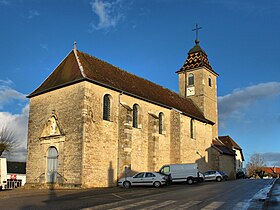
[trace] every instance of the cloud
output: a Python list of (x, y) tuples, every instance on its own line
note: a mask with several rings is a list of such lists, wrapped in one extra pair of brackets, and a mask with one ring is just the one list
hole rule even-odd
[(40, 13), (36, 10), (29, 10), (29, 14), (27, 18), (30, 19), (34, 18), (36, 16), (40, 16)]
[(237, 89), (235, 90), (231, 93), (227, 95), (218, 97), (219, 117), (222, 122), (229, 117), (231, 117), (235, 115), (240, 114), (242, 109), (248, 107), (256, 102), (267, 98), (274, 97), (280, 95), (280, 82), (270, 82), (266, 83), (262, 83), (244, 88), (245, 89)]
[(92, 11), (99, 19), (99, 20), (98, 24), (91, 23), (92, 28), (96, 30), (106, 29), (113, 28), (117, 26), (118, 22), (124, 18), (124, 14), (123, 11), (124, 9), (123, 4), (123, 0), (117, 0), (110, 2), (103, 0), (94, 0), (90, 2)]
[(17, 102), (20, 102), (20, 104), (24, 104), (24, 106), (19, 113), (15, 114), (5, 111), (0, 111), (0, 128), (5, 125), (9, 129), (14, 132), (15, 136), (18, 141), (18, 145), (14, 152), (8, 153), (3, 154), (10, 160), (25, 161), (26, 157), (27, 132), (28, 121), (29, 105), (25, 96), (25, 95), (10, 87), (14, 84), (11, 80), (7, 79), (8, 80), (0, 80), (0, 110), (5, 108), (5, 105), (9, 105), (9, 107), (13, 106), (22, 106)]
[(280, 166), (280, 153), (273, 152), (269, 152), (267, 153), (263, 153), (262, 155), (264, 159), (264, 160), (267, 164), (267, 166)]
[(11, 103), (14, 100), (26, 101), (27, 100), (25, 95), (15, 90), (10, 87), (13, 83), (11, 80), (0, 80), (0, 109), (3, 109), (4, 105)]
[(43, 50), (48, 50), (48, 45), (46, 44), (41, 43), (40, 46)]
[(4, 156), (8, 158), (8, 160), (15, 161), (26, 161), (26, 154), (27, 148), (26, 150), (27, 142), (27, 138), (28, 122), (29, 104), (26, 104), (24, 108), (22, 110), (20, 114), (12, 114), (8, 112), (0, 112), (0, 128), (2, 128), (2, 126), (5, 126), (14, 133), (17, 140), (18, 145), (17, 146), (11, 153), (4, 153)]

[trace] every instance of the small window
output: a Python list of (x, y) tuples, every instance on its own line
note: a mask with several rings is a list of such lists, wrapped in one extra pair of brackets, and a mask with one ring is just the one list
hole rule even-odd
[(136, 104), (134, 104), (133, 107), (133, 126), (134, 128), (138, 128), (139, 122), (139, 106)]
[(189, 86), (194, 85), (194, 75), (193, 74), (189, 74), (188, 79), (188, 84)]
[(190, 137), (193, 139), (195, 139), (195, 124), (194, 119), (191, 119), (190, 124)]
[(212, 79), (210, 75), (208, 78), (208, 83), (211, 88), (212, 86)]
[(110, 121), (111, 113), (110, 114), (111, 109), (111, 105), (110, 96), (109, 94), (106, 94), (103, 99), (103, 119), (106, 120)]
[(164, 115), (161, 111), (159, 114), (159, 134), (163, 134), (164, 128)]
[(145, 177), (154, 177), (156, 176), (152, 173), (146, 173)]

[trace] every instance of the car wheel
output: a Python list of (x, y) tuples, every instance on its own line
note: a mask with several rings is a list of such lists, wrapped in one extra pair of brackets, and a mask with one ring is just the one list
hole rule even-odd
[(221, 177), (217, 177), (216, 180), (217, 182), (221, 182), (222, 180), (222, 178)]
[(187, 180), (187, 184), (192, 185), (194, 182), (192, 178), (188, 178)]
[(130, 182), (126, 181), (123, 183), (123, 187), (127, 189), (130, 188), (131, 185)]
[(154, 182), (153, 186), (157, 188), (161, 186), (161, 183), (157, 181), (155, 182)]

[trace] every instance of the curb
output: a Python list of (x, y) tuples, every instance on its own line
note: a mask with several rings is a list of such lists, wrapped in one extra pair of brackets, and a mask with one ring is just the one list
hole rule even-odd
[(272, 192), (276, 182), (278, 179), (279, 178), (275, 179), (274, 179), (271, 184), (272, 186), (267, 194), (267, 196), (264, 202), (263, 208), (264, 210), (268, 208), (269, 201), (271, 197)]

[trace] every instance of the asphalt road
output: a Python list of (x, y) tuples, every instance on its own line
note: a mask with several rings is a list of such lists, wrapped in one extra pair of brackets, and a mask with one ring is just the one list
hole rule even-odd
[(270, 184), (273, 180), (247, 179), (245, 180), (239, 180), (220, 182), (209, 182), (191, 185), (181, 184), (175, 184), (159, 188), (147, 187), (137, 187), (126, 189), (117, 187), (104, 189), (80, 190), (32, 190), (19, 189), (8, 191), (0, 191), (0, 209), (17, 209), (21, 210), (34, 209), (55, 209), (60, 210), (81, 209), (85, 210), (100, 209), (113, 209), (117, 210), (128, 209), (144, 209), (148, 210), (157, 209), (204, 209), (202, 210), (218, 209), (229, 210), (234, 209), (238, 210), (253, 209), (262, 209), (263, 200), (254, 200), (253, 198), (261, 189)]

